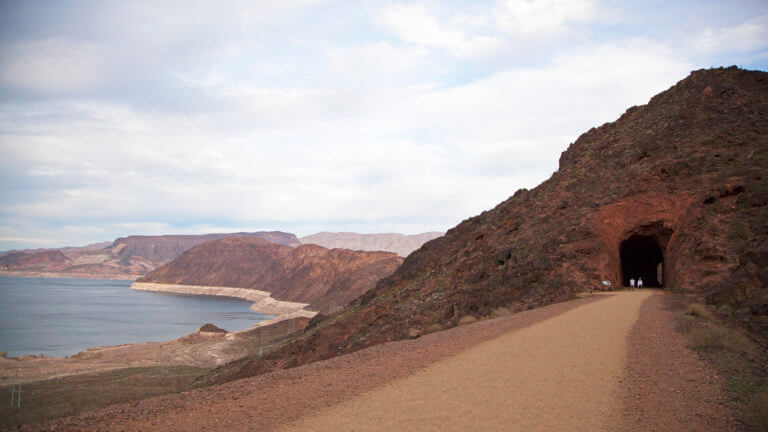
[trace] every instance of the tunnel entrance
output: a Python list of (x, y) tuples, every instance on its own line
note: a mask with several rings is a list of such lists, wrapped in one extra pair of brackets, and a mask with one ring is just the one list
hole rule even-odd
[(663, 287), (664, 257), (664, 252), (660, 244), (658, 236), (654, 235), (641, 235), (637, 234), (632, 236), (621, 242), (620, 247), (620, 256), (622, 275), (622, 281), (624, 286), (629, 286), (629, 280), (632, 278), (637, 279), (642, 278), (644, 287)]

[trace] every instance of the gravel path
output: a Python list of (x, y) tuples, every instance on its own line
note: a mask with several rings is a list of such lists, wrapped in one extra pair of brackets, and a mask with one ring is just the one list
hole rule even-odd
[(209, 388), (144, 400), (28, 427), (23, 430), (77, 430), (262, 431), (279, 429), (322, 430), (414, 429), (423, 430), (510, 430), (510, 424), (526, 425), (518, 430), (626, 430), (631, 431), (674, 430), (733, 430), (719, 388), (721, 381), (686, 348), (684, 338), (674, 332), (669, 313), (662, 307), (663, 294), (633, 292), (614, 295), (597, 295), (430, 334), (417, 339), (379, 345), (345, 356)]
[(434, 364), (411, 376), (393, 381), (382, 387), (341, 404), (321, 411), (280, 430), (321, 431), (479, 431), (502, 430), (537, 431), (599, 431), (618, 430), (621, 423), (622, 407), (619, 392), (619, 382), (625, 370), (627, 336), (638, 316), (641, 305), (652, 293), (635, 291), (621, 293), (605, 300), (577, 308), (550, 319), (480, 344), (458, 355)]

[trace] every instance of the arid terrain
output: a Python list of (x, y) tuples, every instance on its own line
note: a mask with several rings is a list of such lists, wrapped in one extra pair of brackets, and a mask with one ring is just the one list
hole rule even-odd
[[(395, 273), (335, 314), (314, 319), (300, 339), (264, 360), (245, 365), (230, 375), (234, 379), (313, 362), (381, 343), (421, 335), (456, 325), (465, 316), (481, 319), (501, 307), (516, 311), (539, 307), (569, 297), (573, 292), (601, 286), (603, 280), (621, 287), (631, 275), (644, 277), (648, 285), (695, 293), (714, 306), (730, 310), (729, 317), (764, 338), (768, 333), (768, 162), (768, 73), (731, 68), (696, 71), (643, 106), (630, 108), (617, 121), (594, 128), (579, 137), (560, 157), (560, 169), (533, 190), (520, 190), (498, 206), (466, 220), (409, 255)], [(627, 258), (627, 247), (637, 253)]]
[(500, 430), (515, 424), (526, 430), (676, 430), (717, 431), (741, 429), (733, 413), (734, 407), (723, 392), (724, 378), (686, 347), (685, 337), (674, 330), (674, 312), (665, 306), (665, 293), (637, 292), (597, 295), (460, 326), (411, 340), (383, 344), (329, 360), (220, 385), (113, 407), (28, 428), (22, 430), (233, 430)]
[(351, 250), (393, 252), (404, 257), (428, 241), (443, 235), (437, 231), (413, 235), (390, 233), (379, 234), (333, 233), (323, 232), (299, 238), (292, 233), (276, 232), (267, 232), (191, 235), (133, 236), (118, 239), (113, 242), (98, 243), (82, 247), (68, 247), (53, 249), (36, 249), (0, 252), (0, 276), (103, 278), (108, 279), (134, 279), (144, 276), (158, 267), (171, 261), (192, 247), (210, 241), (233, 237), (252, 238), (261, 238), (273, 243), (295, 247), (301, 244), (315, 244), (330, 249), (347, 249)]
[(309, 309), (326, 313), (340, 308), (370, 289), (382, 278), (390, 275), (402, 262), (402, 258), (391, 252), (354, 251), (343, 249), (329, 249), (315, 245), (301, 245), (295, 248), (253, 238), (229, 238), (203, 244), (187, 251), (173, 261), (138, 279), (136, 283), (147, 283), (246, 288), (267, 292), (277, 300), (305, 303), (309, 304)]
[[(696, 71), (644, 105), (630, 108), (617, 120), (585, 132), (561, 155), (559, 170), (535, 189), (520, 189), (496, 207), (468, 219), (401, 259), (393, 253), (331, 250), (315, 245), (283, 246), (257, 239), (228, 238), (197, 246), (147, 276), (142, 282), (260, 289), (280, 300), (305, 302), (323, 312), (261, 354), (252, 352), (210, 369), (181, 372), (190, 391), (114, 406), (36, 426), (32, 430), (471, 430), (632, 430), (760, 431), (768, 429), (768, 172), (768, 73), (730, 67)], [(624, 291), (629, 279), (640, 277), (655, 291)]]
[(308, 322), (308, 318), (295, 318), (266, 326), (230, 333), (220, 329), (206, 331), (206, 325), (196, 332), (172, 341), (164, 342), (152, 342), (92, 348), (69, 357), (22, 356), (14, 358), (0, 357), (0, 386), (8, 385), (12, 382), (25, 383), (63, 377), (130, 367), (153, 366), (176, 366), (183, 365), (204, 368), (212, 368), (257, 352), (254, 348), (263, 345), (267, 347), (270, 343), (302, 329)]
[(261, 238), (274, 243), (296, 246), (300, 243), (294, 234), (280, 232), (257, 232), (251, 233), (210, 234), (198, 235), (132, 236), (118, 239), (111, 243), (102, 243), (81, 247), (71, 247), (49, 250), (8, 251), (0, 254), (0, 275), (42, 277), (70, 277), (116, 279), (135, 279), (174, 259), (187, 250), (197, 245), (210, 241), (230, 237)]
[(347, 232), (331, 233), (333, 232), (322, 232), (299, 238), (302, 244), (316, 244), (330, 249), (337, 248), (356, 250), (375, 251), (388, 251), (397, 253), (400, 257), (405, 257), (415, 250), (419, 248), (426, 242), (444, 235), (442, 232), (429, 232), (412, 235), (405, 235), (396, 233), (362, 234)]

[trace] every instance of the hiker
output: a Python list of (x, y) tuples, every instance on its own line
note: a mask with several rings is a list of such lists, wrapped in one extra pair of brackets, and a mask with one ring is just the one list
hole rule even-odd
[(643, 288), (643, 283), (642, 278), (638, 278), (637, 284), (638, 288), (639, 289)]
[(635, 288), (635, 279), (633, 278), (631, 278), (629, 282), (630, 284), (630, 290), (634, 290)]

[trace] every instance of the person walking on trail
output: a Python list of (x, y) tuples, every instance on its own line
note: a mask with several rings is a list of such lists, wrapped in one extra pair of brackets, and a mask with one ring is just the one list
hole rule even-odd
[(631, 278), (629, 282), (630, 286), (630, 290), (634, 290), (635, 286), (635, 279), (633, 278)]
[(643, 288), (643, 283), (642, 278), (638, 278), (637, 285), (638, 289), (639, 289)]

